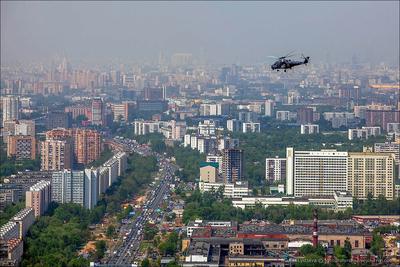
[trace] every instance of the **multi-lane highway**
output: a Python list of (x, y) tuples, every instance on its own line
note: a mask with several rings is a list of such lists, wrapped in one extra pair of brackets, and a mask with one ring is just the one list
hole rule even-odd
[(114, 141), (120, 143), (133, 152), (146, 156), (149, 155), (154, 155), (157, 159), (160, 170), (159, 173), (160, 180), (149, 192), (146, 201), (143, 205), (142, 211), (135, 219), (124, 225), (120, 229), (120, 234), (123, 241), (121, 245), (110, 251), (110, 255), (107, 261), (107, 266), (118, 265), (128, 265), (133, 263), (138, 255), (140, 244), (142, 240), (144, 228), (147, 222), (154, 222), (162, 219), (162, 215), (158, 209), (165, 198), (166, 200), (170, 194), (170, 185), (174, 183), (174, 174), (177, 169), (177, 166), (169, 162), (169, 160), (162, 155), (151, 151), (151, 149), (147, 146), (139, 145), (132, 140), (115, 138)]

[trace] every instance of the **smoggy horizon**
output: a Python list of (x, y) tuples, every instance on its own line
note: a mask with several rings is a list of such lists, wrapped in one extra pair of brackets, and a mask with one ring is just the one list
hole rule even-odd
[(293, 50), (311, 56), (314, 62), (350, 62), (355, 55), (362, 62), (399, 64), (399, 1), (379, 2), (215, 2), (38, 2), (3, 2), (1, 4), (1, 51), (2, 65), (17, 61), (51, 60), (57, 56), (66, 56), (73, 62), (91, 62), (104, 63), (109, 62), (150, 61), (157, 62), (161, 52), (166, 58), (175, 53), (190, 53), (201, 62), (230, 64), (234, 63), (243, 64), (268, 62), (268, 55), (281, 56)]

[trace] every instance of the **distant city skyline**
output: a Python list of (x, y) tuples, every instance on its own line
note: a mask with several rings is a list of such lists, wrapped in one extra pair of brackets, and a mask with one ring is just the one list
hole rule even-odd
[(160, 52), (167, 56), (177, 53), (192, 53), (194, 57), (210, 63), (243, 64), (268, 63), (268, 55), (283, 55), (293, 50), (311, 56), (312, 62), (350, 62), (354, 55), (363, 62), (399, 64), (399, 1), (372, 2), (178, 2), (19, 2), (1, 1), (1, 65), (19, 61), (51, 60), (57, 56), (66, 56), (73, 62), (94, 62), (99, 63), (145, 61), (157, 62)]

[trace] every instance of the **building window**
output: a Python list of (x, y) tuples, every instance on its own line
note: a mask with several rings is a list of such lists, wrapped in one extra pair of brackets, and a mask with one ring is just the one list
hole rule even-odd
[(337, 240), (336, 243), (337, 246), (340, 246), (340, 240)]
[(355, 247), (358, 248), (359, 246), (359, 241), (357, 240), (355, 240)]

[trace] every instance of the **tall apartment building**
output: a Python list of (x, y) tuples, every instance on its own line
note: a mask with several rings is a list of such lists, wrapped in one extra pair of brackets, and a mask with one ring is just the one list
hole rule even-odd
[(274, 115), (274, 111), (275, 103), (273, 100), (269, 99), (268, 98), (265, 102), (265, 116), (272, 117)]
[(300, 124), (309, 124), (313, 122), (314, 114), (314, 112), (312, 108), (304, 107), (302, 107), (297, 110), (297, 123)]
[(244, 170), (244, 165), (243, 150), (239, 149), (226, 149), (222, 151), (224, 152), (223, 153), (222, 172), (225, 184), (226, 183), (232, 183), (243, 180)]
[(287, 148), (286, 167), (286, 191), (288, 195), (294, 195), (295, 197), (310, 196), (332, 196), (335, 190), (343, 191), (347, 191), (347, 168), (348, 152), (339, 152), (335, 150), (307, 151), (296, 151), (292, 148)]
[(214, 162), (201, 162), (200, 165), (200, 181), (203, 182), (209, 183), (213, 183), (217, 182), (218, 178), (218, 170), (219, 166), (218, 163)]
[(226, 103), (219, 103), (215, 104), (200, 104), (200, 110), (199, 108), (200, 116), (216, 116), (225, 115), (229, 114), (230, 109), (230, 105)]
[(259, 133), (260, 131), (260, 123), (252, 122), (244, 122), (242, 125), (242, 132), (245, 133)]
[[(46, 140), (60, 140), (71, 139), (73, 138), (73, 134), (72, 129), (60, 128), (56, 128), (46, 132)], [(71, 141), (73, 141), (72, 139)]]
[(111, 105), (111, 109), (113, 113), (113, 121), (119, 121), (120, 119), (126, 122), (129, 118), (129, 114), (132, 112), (133, 108), (133, 103), (127, 102), (123, 102), (125, 103), (117, 104), (113, 104)]
[(40, 143), (41, 147), (41, 170), (45, 170), (54, 171), (65, 169), (71, 169), (73, 164), (73, 146), (70, 140), (46, 140)]
[(236, 132), (241, 130), (242, 126), (242, 122), (237, 119), (229, 119), (228, 121), (227, 119), (226, 126), (228, 131)]
[(378, 110), (368, 109), (366, 112), (366, 125), (369, 126), (380, 126), (386, 132), (387, 128), (388, 123), (399, 123), (400, 121), (400, 110)]
[(75, 158), (77, 163), (87, 164), (96, 160), (101, 156), (102, 147), (101, 134), (94, 130), (84, 129), (73, 129), (74, 143), (74, 152)]
[(395, 163), (396, 165), (400, 165), (400, 142), (386, 142), (384, 143), (375, 143), (374, 146), (374, 152), (383, 153), (393, 153), (395, 156)]
[(222, 151), (225, 149), (235, 148), (239, 147), (239, 139), (235, 138), (227, 137), (225, 136), (218, 139), (218, 151)]
[(201, 135), (206, 136), (210, 136), (215, 135), (218, 126), (218, 122), (215, 120), (205, 120), (203, 121), (198, 123), (198, 134)]
[(92, 112), (91, 107), (82, 105), (75, 105), (77, 106), (73, 106), (65, 107), (64, 111), (66, 112), (64, 113), (71, 113), (72, 119), (76, 119), (79, 116), (85, 116), (90, 121), (92, 116), (91, 113)]
[(298, 114), (293, 112), (287, 111), (277, 111), (276, 114), (276, 120), (283, 121), (293, 120), (296, 119), (297, 115)]
[(21, 260), (22, 260), (23, 250), (23, 242), (21, 239), (17, 238), (11, 238), (13, 239), (3, 240), (5, 239), (0, 239), (0, 251), (2, 252), (0, 256), (0, 266), (9, 266), (7, 267), (16, 266), (20, 266)]
[(35, 217), (41, 216), (42, 215), (47, 211), (49, 204), (52, 200), (51, 195), (51, 182), (49, 181), (45, 181), (43, 180), (32, 186), (26, 193), (26, 207), (31, 207), (34, 211)]
[(84, 206), (85, 199), (84, 194), (85, 176), (84, 171), (76, 171), (68, 170), (64, 169), (64, 170), (53, 172), (52, 177), (52, 183), (51, 194), (52, 200), (58, 203), (75, 203)]
[(301, 129), (300, 133), (303, 134), (318, 134), (319, 132), (319, 125), (315, 124), (303, 124), (301, 125)]
[(250, 111), (239, 111), (237, 117), (238, 115), (237, 119), (242, 122), (257, 122), (258, 120), (258, 114), (254, 112)]
[(99, 194), (105, 193), (107, 189), (109, 186), (109, 179), (110, 175), (109, 172), (109, 168), (102, 166), (98, 168), (98, 174), (99, 172), (98, 178), (98, 182), (97, 180), (98, 186)]
[(92, 100), (92, 105), (91, 103), (92, 111), (92, 124), (95, 125), (104, 125), (105, 123), (105, 112), (103, 100), (101, 98), (97, 97)]
[(160, 123), (158, 122), (149, 121), (139, 120), (135, 120), (134, 123), (134, 134), (137, 135), (144, 135), (150, 133), (155, 133), (159, 132), (160, 128)]
[(15, 157), (16, 160), (25, 160), (29, 159), (34, 160), (36, 156), (36, 141), (34, 136), (18, 135), (14, 136), (8, 136), (7, 149), (7, 157)]
[(394, 195), (394, 154), (386, 153), (358, 152), (349, 152), (348, 167), (348, 190), (355, 198), (362, 199), (366, 199), (370, 193), (375, 198), (382, 194), (386, 199), (393, 199)]
[(95, 208), (93, 207), (97, 204), (99, 193), (99, 189), (98, 182), (99, 174), (99, 170), (97, 169), (91, 168), (93, 169), (85, 169), (84, 172), (84, 178), (85, 176), (84, 185), (84, 207), (90, 209)]
[[(7, 177), (4, 184), (3, 184), (2, 188), (7, 189), (11, 189), (13, 192), (12, 198), (13, 202), (17, 202), (20, 199), (24, 199), (26, 191), (29, 191), (31, 186), (35, 185), (37, 183), (42, 180), (46, 180), (51, 181), (51, 171), (22, 171)], [(2, 203), (0, 199), (0, 208)], [(1, 193), (1, 188), (0, 191)]]
[(164, 100), (165, 98), (165, 91), (163, 87), (145, 87), (143, 91), (143, 98), (146, 100)]
[(19, 100), (18, 96), (14, 96), (10, 95), (11, 96), (6, 96), (2, 97), (2, 113), (3, 111), (2, 123), (4, 124), (5, 121), (10, 120), (14, 120), (19, 118)]
[(11, 185), (3, 184), (1, 188), (0, 186), (0, 211), (4, 210), (7, 205), (18, 202), (20, 198), (19, 197), (17, 192), (17, 188), (13, 185)]
[(8, 141), (8, 136), (17, 135), (22, 135), (35, 136), (35, 121), (31, 120), (8, 120), (3, 123), (3, 128), (2, 132), (3, 136), (3, 142), (7, 143)]
[(182, 139), (186, 132), (186, 123), (184, 122), (177, 122), (174, 120), (173, 119), (170, 123), (171, 129), (171, 138), (174, 140), (182, 140)]
[(53, 172), (52, 177), (52, 188), (51, 192), (52, 200), (59, 203), (75, 203), (81, 205), (86, 208), (89, 209), (93, 208), (97, 203), (98, 198), (99, 194), (99, 186), (98, 181), (99, 177), (99, 173), (98, 169), (86, 169), (83, 171), (65, 170)]
[(376, 136), (381, 134), (381, 129), (378, 125), (377, 127), (363, 127), (360, 129), (348, 129), (348, 139), (351, 140), (358, 138), (364, 139), (368, 139), (371, 136)]
[(49, 130), (56, 128), (70, 128), (72, 125), (72, 114), (68, 112), (60, 111), (54, 111), (47, 114), (46, 123), (46, 128)]
[(16, 223), (12, 221), (8, 221), (8, 222), (0, 227), (0, 240), (9, 240), (15, 238), (19, 238), (19, 229), (17, 223)]
[(82, 164), (87, 164), (96, 160), (99, 158), (102, 150), (102, 142), (100, 133), (94, 130), (88, 129), (80, 129), (82, 128), (70, 129), (59, 128), (46, 132), (46, 140), (71, 140), (73, 147), (74, 157), (77, 163)]
[(267, 158), (266, 161), (266, 170), (265, 177), (268, 182), (280, 182), (285, 180), (286, 178), (286, 158), (281, 158), (275, 157), (277, 158)]
[(17, 224), (19, 228), (19, 238), (22, 239), (24, 238), (28, 230), (33, 223), (34, 223), (35, 217), (34, 209), (30, 207), (21, 210), (13, 216), (12, 221), (16, 223), (18, 223)]

